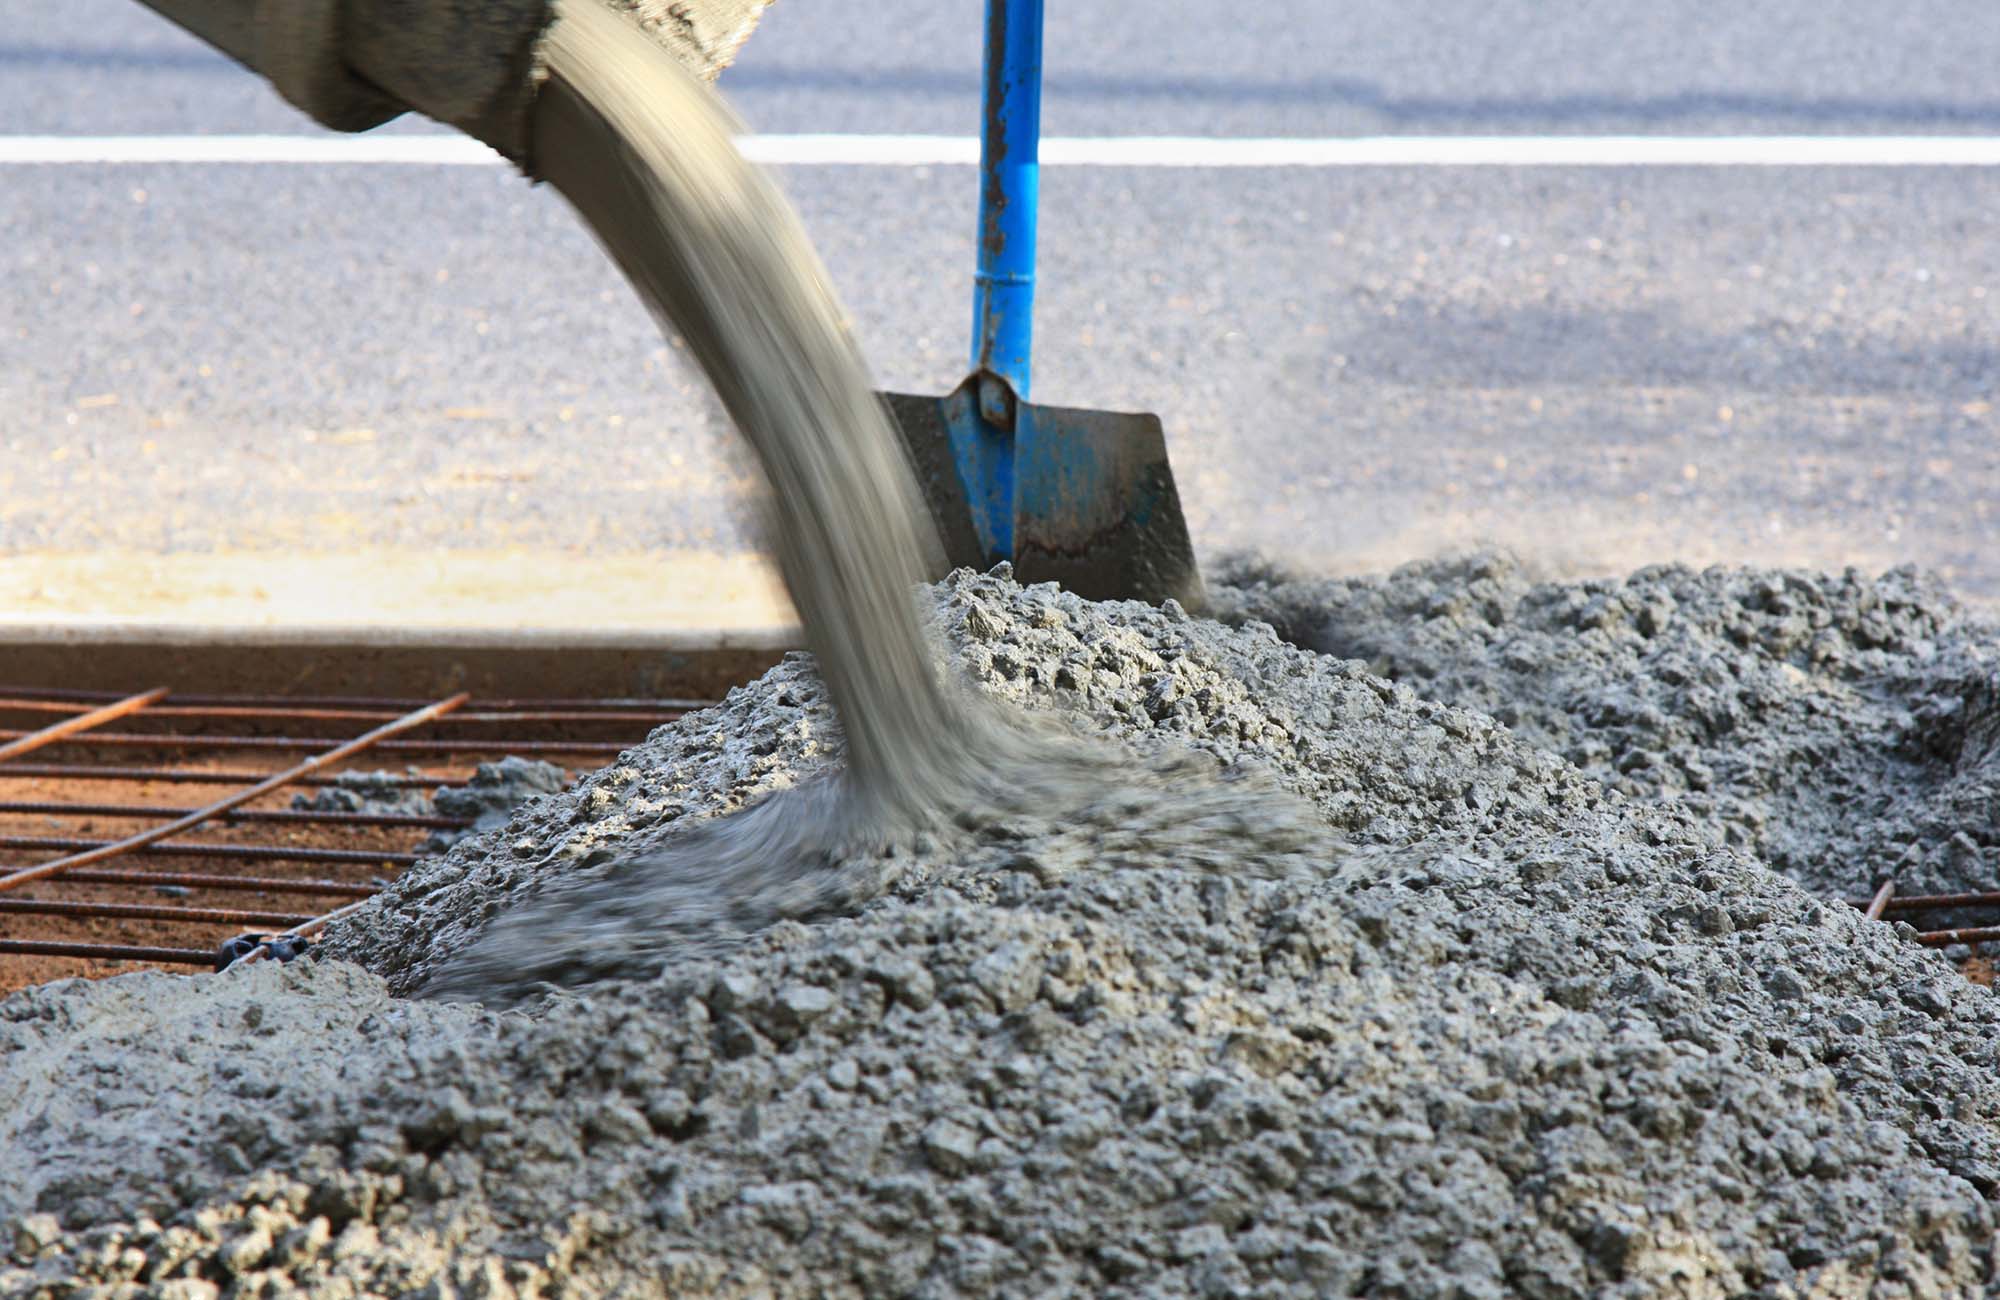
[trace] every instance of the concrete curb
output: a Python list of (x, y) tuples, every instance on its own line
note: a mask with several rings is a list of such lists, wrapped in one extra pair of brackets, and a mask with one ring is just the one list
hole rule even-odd
[(146, 620), (107, 620), (0, 626), (0, 686), (132, 690), (163, 683), (183, 692), (439, 696), (460, 690), (500, 697), (720, 698), (730, 687), (752, 679), (803, 642), (797, 627), (775, 626), (658, 631), (550, 628), (513, 628), (205, 625)]

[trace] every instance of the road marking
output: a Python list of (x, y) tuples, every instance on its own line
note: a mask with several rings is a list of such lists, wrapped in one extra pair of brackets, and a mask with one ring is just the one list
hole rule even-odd
[[(1373, 137), (1054, 137), (1041, 141), (1041, 161), (1048, 166), (1211, 168), (1250, 167), (1273, 168), (1483, 166), (1899, 166), (2000, 167), (2000, 136), (1377, 136)], [(0, 165), (223, 164), (501, 165), (505, 160), (469, 137), (441, 134), (306, 135), (0, 136)], [(744, 137), (744, 152), (755, 161), (778, 165), (907, 166), (976, 164), (979, 146), (971, 137), (919, 135), (775, 134)]]

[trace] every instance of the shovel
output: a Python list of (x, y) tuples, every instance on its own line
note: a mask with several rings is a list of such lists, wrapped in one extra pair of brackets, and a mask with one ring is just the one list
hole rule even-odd
[(947, 397), (882, 393), (906, 446), (938, 530), (948, 567), (985, 568), (1009, 560), (1023, 583), (1051, 581), (1090, 599), (1175, 600), (1198, 611), (1206, 601), (1157, 416), (1035, 405), (1029, 399), (1037, 204), (1043, 0), (987, 0), (979, 229), (971, 374)]

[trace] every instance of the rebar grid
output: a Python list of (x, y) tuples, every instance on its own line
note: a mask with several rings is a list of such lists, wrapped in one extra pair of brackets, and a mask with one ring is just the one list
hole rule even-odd
[[(239, 937), (209, 948), (0, 935), (0, 955), (75, 957), (169, 965), (225, 965), (267, 959), (276, 940), (308, 940), (380, 891), (394, 871), (419, 860), (415, 848), (330, 847), (324, 837), (351, 830), (416, 832), (468, 829), (465, 819), (421, 814), (242, 806), (287, 789), (338, 786), (338, 768), (368, 753), (447, 756), (444, 769), (370, 775), (369, 784), (413, 791), (458, 783), (470, 765), (508, 755), (598, 758), (623, 752), (653, 728), (709, 703), (687, 699), (483, 700), (472, 710), (468, 693), (431, 701), (381, 697), (174, 695), (164, 686), (133, 694), (48, 688), (0, 687), (0, 713), (63, 715), (36, 731), (0, 729), (0, 794), (17, 781), (91, 786), (98, 783), (226, 785), (237, 789), (198, 807), (66, 798), (0, 798), (0, 817), (101, 818), (157, 823), (116, 838), (88, 838), (74, 834), (0, 834), (0, 918), (153, 922), (195, 936), (203, 926), (235, 926)], [(366, 868), (374, 873), (365, 881), (171, 870), (105, 869), (108, 860), (139, 855), (223, 862), (291, 862)], [(323, 914), (288, 906), (213, 906), (76, 897), (90, 888), (147, 889), (176, 898), (205, 890), (346, 901)], [(103, 731), (108, 722), (170, 720), (172, 725), (252, 727), (301, 721), (377, 725), (350, 738), (247, 735), (240, 730)], [(123, 748), (159, 750), (167, 761), (150, 765), (10, 761), (53, 745), (84, 755)], [(278, 772), (188, 766), (194, 755), (305, 752), (311, 755)], [(292, 842), (221, 842), (178, 838), (200, 826), (262, 826)], [(395, 740), (408, 731), (472, 724), (475, 735)], [(8, 850), (57, 852), (41, 862), (7, 862)], [(63, 891), (57, 898), (8, 896), (30, 886)], [(562, 733), (578, 727), (599, 738), (574, 741)]]
[[(59, 737), (61, 743), (81, 746), (150, 749), (174, 749), (255, 750), (309, 752), (341, 744), (337, 737), (227, 736), (164, 732), (158, 733), (110, 733), (87, 731)], [(513, 741), (506, 746), (509, 753), (527, 755), (604, 756), (615, 755), (630, 747), (627, 743), (579, 741)], [(492, 748), (493, 740), (468, 739), (462, 740), (401, 741), (385, 740), (371, 746), (381, 752), (433, 755), (459, 755)], [(0, 741), (15, 742), (40, 738), (44, 733), (0, 728)], [(4, 758), (9, 746), (0, 748), (0, 758)]]
[[(463, 829), (473, 824), (465, 819), (427, 815), (286, 809), (280, 810), (256, 810), (232, 809), (215, 819), (225, 823), (256, 822), (308, 825), (360, 825), (436, 829)], [(20, 801), (0, 800), (0, 814), (35, 814), (65, 816), (102, 816), (123, 819), (148, 819), (183, 816), (196, 811), (191, 808), (142, 805)], [(432, 786), (445, 783), (432, 780)]]
[[(272, 695), (251, 693), (223, 695), (181, 693), (174, 697), (181, 707), (203, 706), (272, 708), (380, 709), (399, 714), (424, 706), (428, 699), (409, 697)], [(481, 699), (483, 710), (520, 714), (554, 711), (597, 712), (606, 710), (680, 714), (711, 707), (714, 701), (678, 698), (530, 698), (514, 699)], [(119, 692), (40, 687), (3, 687), (4, 699), (62, 701), (92, 706), (125, 698)]]
[[(230, 785), (253, 783), (269, 773), (242, 769), (189, 769), (81, 764), (9, 764), (0, 773), (0, 778), (43, 778), (92, 781)], [(462, 781), (463, 777), (437, 773), (415, 774), (371, 774), (370, 784), (407, 789), (429, 789)], [(290, 785), (312, 788), (336, 787), (342, 783), (339, 775), (314, 775), (295, 779)]]

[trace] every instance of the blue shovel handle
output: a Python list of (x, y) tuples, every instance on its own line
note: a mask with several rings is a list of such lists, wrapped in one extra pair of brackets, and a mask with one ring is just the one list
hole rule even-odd
[[(985, 42), (978, 263), (975, 284), (972, 365), (976, 373), (1003, 378), (1020, 400), (1029, 397), (1038, 196), (1043, 0), (988, 0)], [(988, 418), (1010, 428), (1013, 412), (991, 409), (984, 391), (980, 405)]]

